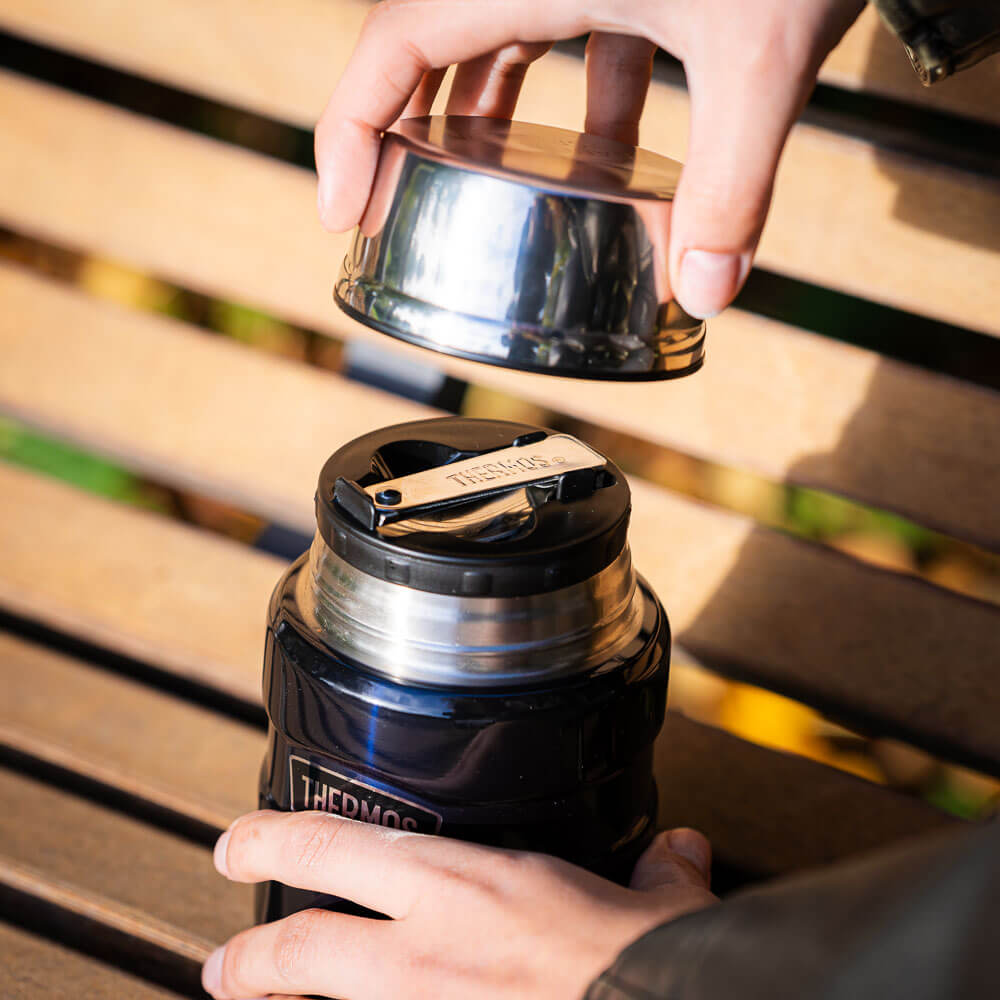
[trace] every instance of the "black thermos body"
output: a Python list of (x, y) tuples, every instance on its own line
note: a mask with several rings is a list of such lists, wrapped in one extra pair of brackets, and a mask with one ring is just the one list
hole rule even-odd
[[(670, 642), (668, 621), (659, 601), (633, 569), (627, 539), (630, 504), (629, 486), (618, 467), (575, 438), (525, 424), (450, 417), (392, 426), (358, 438), (335, 452), (321, 471), (316, 499), (318, 529), (312, 546), (281, 578), (270, 602), (262, 687), (270, 727), (260, 786), (260, 808), (327, 811), (386, 827), (553, 854), (623, 883), (655, 831), (657, 800), (651, 754), (665, 711)], [(305, 907), (346, 905), (326, 897), (270, 882), (258, 892), (257, 919), (268, 922)]]

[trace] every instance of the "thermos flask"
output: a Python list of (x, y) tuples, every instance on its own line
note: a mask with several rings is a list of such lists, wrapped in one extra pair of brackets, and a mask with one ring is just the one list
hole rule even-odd
[[(273, 591), (266, 637), (263, 695), (270, 725), (260, 787), (261, 808), (326, 811), (384, 827), (551, 853), (623, 883), (654, 832), (657, 800), (651, 751), (664, 717), (670, 645), (668, 620), (656, 596), (634, 571), (627, 539), (631, 491), (620, 469), (575, 437), (524, 424), (450, 417), (386, 427), (354, 440), (331, 455), (320, 473), (316, 498), (317, 530), (311, 549), (293, 564)], [(330, 898), (272, 883), (258, 892), (258, 920), (269, 921), (306, 907), (342, 905)]]

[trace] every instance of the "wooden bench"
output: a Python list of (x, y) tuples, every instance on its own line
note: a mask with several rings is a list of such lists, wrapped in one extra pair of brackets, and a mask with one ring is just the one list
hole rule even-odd
[[(347, 238), (323, 234), (315, 218), (313, 176), (304, 168), (95, 100), (40, 78), (0, 70), (0, 226), (62, 248), (110, 258), (198, 292), (254, 306), (332, 337), (437, 366), (451, 375), (662, 446), (863, 501), (1000, 552), (1000, 393), (1000, 285), (1000, 161), (951, 150), (947, 166), (932, 159), (925, 136), (891, 130), (894, 151), (818, 101), (790, 139), (758, 265), (767, 272), (959, 327), (993, 367), (970, 382), (734, 308), (711, 323), (705, 370), (676, 384), (627, 386), (553, 381), (417, 352), (364, 330), (334, 309), (330, 289)], [(0, 992), (5, 996), (197, 996), (198, 965), (213, 945), (251, 921), (251, 890), (222, 882), (210, 866), (213, 837), (253, 805), (265, 730), (259, 683), (265, 605), (284, 561), (216, 534), (93, 496), (20, 468), (0, 463), (0, 798)], [(746, 518), (636, 479), (633, 548), (638, 566), (662, 597), (681, 643), (711, 669), (789, 695), (869, 734), (892, 736), (991, 774), (1000, 774), (1000, 608), (768, 529)], [(165, 317), (114, 305), (10, 262), (0, 262), (0, 413), (108, 457), (157, 481), (310, 533), (315, 475), (331, 450), (372, 427), (431, 414), (431, 408), (296, 362), (278, 360)], [(5, 0), (0, 31), (289, 124), (310, 127), (349, 52), (368, 5), (358, 0), (148, 0), (142, 3)], [(798, 756), (777, 753), (671, 711), (657, 750), (663, 824), (696, 825), (712, 838), (728, 885), (824, 863), (955, 821), (922, 801)], [(987, 63), (936, 90), (921, 91), (902, 54), (868, 11), (825, 65), (820, 96), (852, 93), (858, 108), (961, 121), (1000, 136), (1000, 62)], [(518, 116), (573, 128), (583, 119), (580, 64), (572, 52), (554, 51), (530, 73)], [(645, 146), (682, 157), (688, 117), (685, 91), (665, 79), (654, 84), (642, 132)]]

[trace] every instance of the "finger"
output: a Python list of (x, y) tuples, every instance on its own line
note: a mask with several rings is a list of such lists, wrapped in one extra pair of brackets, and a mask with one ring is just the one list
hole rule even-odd
[(447, 72), (447, 68), (438, 68), (425, 73), (403, 111), (401, 117), (405, 118), (426, 116), (430, 114), (434, 102)]
[(263, 810), (240, 818), (220, 838), (215, 847), (215, 864), (220, 873), (237, 882), (257, 882), (274, 880), (293, 887), (332, 894), (393, 917), (405, 916), (422, 891), (431, 889), (436, 872), (449, 864), (462, 864), (475, 848), (457, 841), (358, 822), (325, 812), (283, 813)]
[[(361, 918), (319, 910), (305, 910), (273, 923), (250, 929), (237, 935), (210, 956), (202, 968), (202, 986), (216, 1000), (239, 1000), (275, 994), (316, 994), (360, 1000), (376, 995), (374, 987), (376, 980), (382, 980), (379, 991), (393, 964), (386, 961), (387, 949), (392, 948), (393, 922)], [(380, 970), (378, 978), (372, 975), (375, 969)]]
[(671, 851), (682, 856), (691, 863), (707, 883), (710, 879), (712, 856), (711, 844), (707, 838), (698, 831), (690, 828), (677, 828), (667, 832), (667, 843)]
[(585, 131), (637, 146), (639, 124), (651, 78), (655, 44), (645, 39), (628, 35), (594, 32), (590, 37), (586, 49), (587, 105)]
[(708, 889), (710, 880), (711, 848), (706, 838), (696, 831), (684, 827), (675, 830), (659, 833), (637, 862), (630, 883), (631, 888), (642, 891), (648, 891), (667, 887)]
[(511, 45), (462, 64), (457, 69), (446, 110), (446, 114), (507, 118), (512, 118), (529, 65), (546, 53), (552, 47), (547, 43)]
[(746, 279), (770, 203), (775, 174), (789, 130), (809, 96), (816, 76), (818, 45), (812, 38), (812, 29), (779, 12), (773, 24), (756, 24), (750, 8), (735, 7), (727, 29), (710, 38), (699, 38), (684, 58), (691, 98), (691, 127), (687, 156), (673, 208), (669, 273), (680, 304), (692, 315), (703, 318), (714, 315), (730, 303)]
[(429, 3), (383, 1), (372, 8), (350, 60), (315, 130), (315, 151), (319, 180), (319, 204), (321, 219), (328, 229), (339, 231), (351, 228), (359, 219), (367, 201), (377, 161), (381, 131), (393, 123), (409, 101), (427, 71), (466, 62), (516, 43), (542, 43), (575, 37), (591, 30), (594, 13), (569, 0), (541, 3), (536, 0), (514, 0), (500, 5), (493, 0), (457, 0)]

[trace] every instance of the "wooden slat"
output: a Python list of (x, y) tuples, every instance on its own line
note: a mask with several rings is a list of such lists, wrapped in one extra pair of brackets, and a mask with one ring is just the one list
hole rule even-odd
[(208, 681), (227, 693), (251, 702), (258, 698), (259, 668), (269, 596), (286, 563), (217, 537), (207, 537), (152, 515), (117, 507), (0, 463), (0, 607), (199, 681)]
[(253, 922), (252, 887), (226, 881), (214, 871), (210, 849), (197, 846), (174, 835), (10, 771), (0, 769), (0, 799), (8, 804), (0, 816), (0, 882), (35, 895), (194, 960), (203, 960), (213, 946)]
[[(512, 381), (533, 398), (593, 419), (597, 410), (607, 423), (667, 440), (676, 439), (735, 464), (748, 457), (774, 474), (846, 491), (864, 500), (891, 505), (957, 535), (1000, 548), (1000, 464), (996, 460), (996, 428), (1000, 426), (1000, 394), (976, 389), (871, 355), (744, 317), (746, 329), (723, 333), (725, 354), (698, 376), (664, 387), (559, 382), (557, 399), (541, 380), (523, 376)], [(284, 434), (285, 413), (326, 441), (330, 449), (373, 427), (377, 412), (390, 405), (393, 420), (425, 417), (429, 411), (341, 379), (263, 357), (170, 320), (119, 309), (0, 262), (0, 295), (6, 306), (0, 317), (0, 411), (146, 469), (149, 452), (169, 453), (166, 463), (174, 481), (204, 487), (198, 468), (204, 446), (203, 427), (217, 423), (220, 414), (240, 413), (240, 432), (214, 457), (214, 489), (257, 508), (265, 495), (263, 514), (281, 517), (287, 500), (286, 468), (313, 476), (316, 455), (308, 436)], [(280, 429), (286, 455), (279, 468), (260, 469), (258, 439)]]
[[(298, 363), (283, 361), (243, 348), (236, 343), (163, 318), (113, 307), (0, 263), (0, 355), (0, 411), (123, 461), (139, 471), (249, 507), (255, 512), (309, 529), (314, 525), (308, 513), (318, 474), (318, 449), (331, 451), (382, 424), (436, 416), (431, 409)], [(262, 466), (261, 434), (282, 448), (275, 465)], [(294, 489), (299, 500), (290, 519), (288, 499)], [(224, 426), (232, 433), (222, 444), (214, 429)], [(206, 446), (211, 447), (212, 476), (206, 477)]]
[[(909, 735), (922, 731), (940, 746), (965, 745), (973, 754), (996, 758), (996, 742), (984, 714), (977, 727), (970, 718), (990, 704), (989, 664), (996, 661), (997, 610), (939, 593), (919, 583), (861, 567), (851, 561), (770, 532), (752, 532), (751, 522), (693, 504), (637, 482), (633, 540), (639, 566), (649, 575), (666, 602), (677, 631), (709, 661), (864, 721), (870, 716)], [(82, 386), (92, 382), (98, 391), (81, 406), (95, 423), (86, 440), (169, 481), (178, 468), (184, 481), (226, 500), (237, 482), (240, 502), (309, 532), (313, 522), (311, 502), (316, 473), (329, 451), (360, 429), (432, 412), (356, 386), (347, 399), (351, 413), (342, 417), (333, 379), (298, 366), (262, 360), (241, 348), (192, 333), (146, 340), (139, 327), (103, 343), (93, 322), (73, 349), (69, 343), (63, 360)], [(105, 381), (100, 370), (130, 356), (157, 357), (162, 382), (137, 366), (129, 378)], [(62, 600), (74, 605), (88, 588), (77, 576), (58, 586)], [(263, 614), (265, 592), (280, 571), (272, 560), (254, 583)], [(117, 624), (121, 641), (135, 644), (127, 613)], [(59, 392), (45, 391), (42, 373), (30, 384), (55, 406)], [(143, 597), (127, 592), (122, 599), (132, 606)], [(185, 659), (187, 669), (198, 671), (200, 659)], [(127, 547), (116, 566), (129, 567)], [(11, 600), (22, 599), (23, 589), (14, 585)], [(926, 622), (925, 630), (912, 629), (911, 621)]]
[(151, 985), (136, 977), (28, 932), (0, 923), (0, 994), (7, 1000), (66, 1000), (121, 1000), (127, 996), (131, 1000), (178, 1000), (179, 995)]
[[(1000, 335), (994, 288), (1000, 276), (996, 220), (1000, 217), (1000, 184), (987, 178), (940, 168), (872, 147), (869, 143), (799, 125), (792, 133), (779, 176), (774, 205), (757, 260), (765, 267), (952, 322)], [(54, 2), (24, 29), (38, 33), (42, 19), (63, 43), (215, 97), (311, 126), (346, 60), (369, 4), (359, 0), (334, 4), (316, 0), (289, 0), (279, 11), (262, 3), (235, 12), (230, 3), (143, 4), (142, 13), (129, 18), (110, 0), (83, 15), (70, 4)], [(583, 121), (585, 96), (579, 59), (553, 52), (530, 72), (518, 111), (522, 118), (576, 128)], [(650, 92), (642, 133), (643, 145), (682, 159), (687, 139), (688, 100), (684, 91), (659, 83)], [(73, 187), (63, 170), (58, 173), (69, 194)], [(212, 40), (208, 45), (191, 45), (192, 37)], [(63, 163), (50, 146), (46, 156)], [(13, 27), (23, 15), (7, 15)]]
[[(8, 696), (0, 712), (0, 742), (193, 817), (224, 825), (249, 808), (263, 751), (263, 735), (236, 722), (24, 641), (0, 634), (0, 678)], [(820, 864), (947, 823), (947, 816), (918, 801), (804, 759), (760, 748), (671, 712), (657, 746), (657, 772), (663, 825), (693, 825), (710, 833), (718, 857), (744, 871), (764, 875)], [(259, 663), (247, 664), (247, 673), (259, 673)]]
[[(298, 321), (342, 336), (375, 338), (388, 349), (442, 365), (455, 374), (663, 443), (764, 473), (837, 491), (889, 508), (974, 541), (997, 545), (1000, 520), (994, 516), (1000, 491), (994, 441), (1000, 403), (996, 394), (977, 389), (734, 311), (712, 322), (710, 364), (697, 376), (668, 385), (623, 386), (559, 381), (441, 358), (396, 344), (343, 317), (330, 301), (329, 289), (343, 242), (321, 234), (314, 212), (313, 185), (307, 173), (7, 76), (0, 90), (18, 103), (19, 141), (10, 132), (0, 145), (0, 218), (54, 240), (95, 249), (211, 293), (247, 300)], [(8, 343), (34, 322), (48, 329), (70, 317), (72, 307), (53, 302), (47, 312), (8, 278), (4, 285), (19, 307), (6, 310), (4, 335)], [(11, 406), (39, 415), (12, 366), (5, 389)], [(40, 384), (59, 396), (57, 365)], [(145, 380), (155, 378), (155, 366), (147, 365)], [(71, 161), (71, 174), (55, 165)], [(106, 423), (113, 411), (99, 406)], [(134, 349), (123, 356), (141, 362)]]
[[(251, 2), (180, 0), (124, 6), (113, 0), (93, 0), (84, 8), (67, 0), (7, 0), (0, 14), (0, 25), (18, 34), (184, 88), (207, 93), (218, 99), (311, 128), (336, 78), (368, 0), (294, 0), (279, 7), (265, 0)], [(819, 73), (822, 82), (1000, 124), (1000, 108), (996, 99), (1000, 65), (992, 60), (962, 73), (942, 85), (926, 89), (919, 82), (898, 40), (881, 22), (875, 9), (869, 6), (829, 57)], [(261, 38), (271, 41), (262, 51)]]
[(671, 711), (656, 746), (655, 768), (660, 799), (660, 827), (692, 826), (703, 831), (720, 831), (711, 838), (721, 860), (738, 859), (740, 867), (765, 876), (822, 865), (954, 822), (920, 801), (798, 757), (757, 746)]
[[(29, 900), (31, 909), (58, 913), (61, 922), (71, 922), (83, 927), (97, 926), (127, 940), (138, 951), (199, 964), (211, 953), (213, 941), (171, 924), (140, 907), (121, 902), (118, 892), (108, 896), (94, 886), (86, 871), (88, 858), (75, 855), (69, 877), (53, 875), (49, 866), (26, 843), (9, 841), (0, 825), (0, 890), (4, 896)], [(27, 791), (27, 808), (37, 810), (50, 806), (57, 817), (61, 806), (73, 798), (36, 781), (25, 784), (29, 779), (13, 779), (9, 787), (0, 779), (0, 794), (18, 795)], [(121, 842), (121, 835), (113, 830), (114, 813), (106, 813), (93, 825), (101, 841), (119, 849), (120, 864), (129, 865), (134, 861), (131, 844)], [(72, 836), (72, 832), (54, 823), (64, 839)], [(29, 816), (28, 829), (36, 829), (38, 822), (37, 816)], [(92, 835), (89, 822), (84, 818), (84, 836)], [(162, 860), (167, 866), (174, 860), (169, 853)], [(22, 855), (32, 858), (31, 864), (21, 861)], [(59, 858), (63, 868), (70, 858)], [(60, 851), (61, 843), (48, 845)]]
[(81, 774), (222, 830), (238, 816), (257, 807), (256, 786), (266, 738), (260, 729), (0, 632), (0, 677), (5, 696), (0, 708), (0, 742), (46, 762)]
[(899, 100), (940, 111), (958, 114), (1000, 125), (1000, 102), (996, 99), (1000, 88), (1000, 61), (992, 58), (930, 88), (921, 85), (898, 39), (882, 23), (874, 6), (869, 5), (825, 62), (820, 75), (823, 82), (857, 91), (862, 91)]
[[(994, 683), (1000, 609), (941, 591), (922, 582), (860, 565), (851, 559), (755, 526), (749, 520), (710, 509), (636, 481), (631, 539), (635, 560), (668, 607), (676, 635), (706, 662), (819, 705), (838, 716), (870, 723), (874, 729), (932, 746), (981, 767), (998, 769), (1000, 742), (995, 720), (1000, 710), (1000, 692)], [(261, 624), (269, 590), (281, 572), (281, 562), (147, 514), (117, 507), (9, 467), (0, 467), (0, 549), (9, 555), (0, 566), (0, 605), (199, 678), (212, 674), (225, 689), (249, 700), (255, 698)], [(321, 434), (310, 470), (282, 467), (289, 488), (285, 512), (292, 523), (305, 528), (311, 523), (311, 480), (330, 444)], [(212, 455), (222, 455), (233, 428), (220, 424), (203, 428), (206, 447), (205, 482), (212, 482)], [(281, 433), (260, 438), (260, 469), (281, 467)], [(233, 640), (221, 659), (214, 635), (220, 631)], [(155, 588), (137, 585), (155, 579)]]

